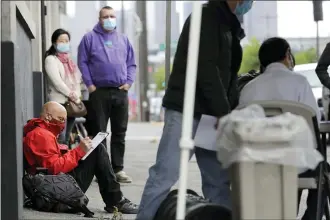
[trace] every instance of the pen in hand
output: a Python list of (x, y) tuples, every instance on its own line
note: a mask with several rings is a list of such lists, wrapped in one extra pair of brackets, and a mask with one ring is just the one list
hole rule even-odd
[(85, 138), (80, 134), (79, 133), (77, 134), (80, 139), (81, 140)]
[(81, 135), (78, 132), (78, 135), (80, 139), (80, 144), (79, 144), (80, 146), (84, 151), (85, 152), (87, 153), (92, 146), (92, 141), (89, 137), (85, 138)]

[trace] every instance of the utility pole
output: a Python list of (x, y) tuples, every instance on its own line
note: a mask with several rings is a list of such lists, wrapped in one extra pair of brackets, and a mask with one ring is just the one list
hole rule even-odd
[(319, 59), (320, 53), (320, 44), (319, 40), (320, 42), (319, 35), (319, 21), (316, 21), (316, 55), (317, 59)]
[(322, 21), (323, 19), (323, 6), (322, 1), (319, 1), (313, 0), (313, 8), (314, 20), (316, 23), (316, 51), (317, 59), (319, 59), (320, 52), (319, 49), (319, 21)]
[(121, 23), (122, 33), (126, 33), (125, 26), (125, 12), (124, 5), (124, 1), (122, 0), (121, 3)]
[[(172, 2), (169, 0), (167, 1), (166, 2), (166, 29), (165, 34), (166, 38), (165, 47), (165, 86), (167, 87), (168, 82), (170, 74), (171, 60), (171, 18)], [(175, 5), (175, 2), (174, 3)]]
[(142, 31), (139, 40), (139, 71), (138, 73), (140, 77), (140, 105), (141, 121), (145, 121), (143, 122), (149, 121), (149, 101), (147, 95), (149, 82), (148, 77), (148, 55), (147, 34), (146, 5), (146, 1), (144, 0), (140, 0), (142, 1), (136, 1), (136, 10), (142, 24)]

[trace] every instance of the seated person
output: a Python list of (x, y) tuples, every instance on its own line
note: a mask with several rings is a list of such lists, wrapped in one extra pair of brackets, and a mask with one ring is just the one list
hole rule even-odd
[(23, 149), (25, 158), (28, 164), (27, 172), (34, 174), (37, 167), (47, 168), (49, 174), (55, 175), (61, 172), (66, 173), (74, 177), (83, 192), (86, 192), (92, 182), (94, 175), (97, 177), (100, 191), (103, 200), (106, 205), (105, 211), (112, 213), (115, 205), (121, 213), (126, 214), (137, 214), (138, 206), (134, 204), (123, 196), (119, 184), (116, 180), (106, 149), (103, 145), (98, 146), (83, 162), (81, 159), (86, 153), (92, 145), (91, 141), (88, 137), (81, 140), (79, 146), (62, 154), (60, 147), (57, 141), (57, 137), (64, 128), (67, 115), (66, 109), (60, 104), (56, 102), (48, 102), (43, 106), (40, 118), (36, 118), (29, 121), (24, 127)]
[[(245, 85), (240, 94), (239, 105), (245, 105), (254, 101), (271, 100), (286, 100), (299, 102), (312, 107), (316, 112), (318, 120), (320, 121), (320, 112), (315, 98), (309, 83), (305, 77), (297, 73), (293, 72), (294, 64), (294, 59), (289, 44), (285, 39), (274, 37), (266, 40), (261, 46), (259, 50), (259, 60), (261, 65), (265, 67), (264, 73), (260, 75)], [(309, 193), (307, 203), (308, 208), (303, 217), (302, 220), (311, 220), (315, 219), (316, 213), (317, 195), (316, 190), (309, 190)], [(301, 190), (299, 193), (299, 202), (301, 195)]]

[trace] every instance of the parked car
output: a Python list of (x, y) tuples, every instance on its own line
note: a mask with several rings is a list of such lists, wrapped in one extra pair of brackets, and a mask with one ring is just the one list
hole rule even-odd
[(318, 77), (315, 71), (317, 64), (318, 63), (308, 63), (310, 64), (306, 64), (296, 65), (294, 69), (295, 72), (300, 74), (306, 77), (312, 88), (313, 93), (317, 101), (320, 108), (321, 114), (323, 119), (324, 113), (322, 101), (322, 96), (323, 86)]

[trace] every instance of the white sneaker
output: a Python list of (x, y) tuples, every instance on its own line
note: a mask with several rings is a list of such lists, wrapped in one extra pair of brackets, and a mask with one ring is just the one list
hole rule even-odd
[(121, 172), (116, 173), (116, 177), (118, 182), (123, 183), (130, 183), (132, 182), (132, 178), (127, 175), (124, 171), (119, 171)]

